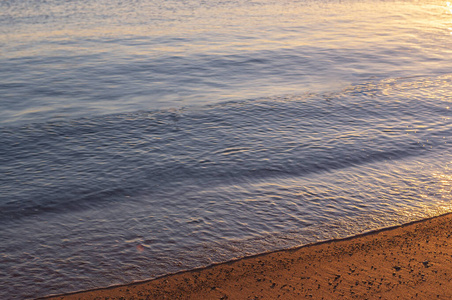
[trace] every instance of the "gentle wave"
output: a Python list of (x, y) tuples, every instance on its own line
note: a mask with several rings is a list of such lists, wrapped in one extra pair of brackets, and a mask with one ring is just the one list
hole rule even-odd
[(446, 138), (451, 136), (447, 94), (440, 94), (442, 101), (436, 97), (438, 84), (443, 90), (450, 81), (450, 75), (433, 78), (399, 79), (390, 83), (384, 82), (355, 86), (335, 94), (316, 94), (233, 102), (193, 109), (132, 113), (72, 120), (68, 122), (38, 123), (20, 127), (4, 127), (1, 133), (1, 185), (3, 191), (0, 202), (2, 222), (44, 212), (61, 212), (106, 205), (111, 201), (123, 201), (125, 196), (133, 197), (135, 193), (154, 193), (185, 185), (204, 185), (235, 184), (264, 179), (292, 176), (301, 176), (387, 160), (395, 160), (428, 153), (430, 147), (435, 151), (442, 151), (448, 147)]

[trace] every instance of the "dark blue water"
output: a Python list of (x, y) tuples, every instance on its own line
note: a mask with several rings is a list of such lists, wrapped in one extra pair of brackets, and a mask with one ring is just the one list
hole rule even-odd
[(263, 252), (346, 236), (428, 217), (451, 211), (452, 153), (451, 8), (443, 2), (306, 1), (211, 2), (107, 1), (40, 2), (15, 0), (0, 3), (0, 267), (0, 299), (22, 299), (130, 282)]

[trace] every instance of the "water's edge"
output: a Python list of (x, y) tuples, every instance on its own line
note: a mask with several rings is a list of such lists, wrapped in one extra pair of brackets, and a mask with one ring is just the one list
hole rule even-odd
[(293, 251), (300, 249), (312, 247), (319, 245), (351, 240), (361, 237), (373, 235), (384, 232), (390, 231), (399, 228), (421, 223), (427, 221), (443, 217), (452, 214), (452, 212), (448, 212), (441, 214), (401, 224), (368, 231), (345, 237), (330, 239), (288, 248), (264, 252), (247, 256), (232, 259), (228, 261), (215, 263), (205, 266), (197, 267), (192, 269), (182, 270), (173, 273), (167, 274), (153, 278), (122, 284), (77, 291), (67, 293), (47, 295), (43, 297), (35, 298), (37, 300), (41, 300), (85, 293), (85, 292), (100, 291), (121, 287), (128, 287), (145, 283), (160, 279), (168, 278), (177, 275), (195, 272), (212, 268), (216, 266), (229, 264), (243, 260), (260, 257), (273, 253)]

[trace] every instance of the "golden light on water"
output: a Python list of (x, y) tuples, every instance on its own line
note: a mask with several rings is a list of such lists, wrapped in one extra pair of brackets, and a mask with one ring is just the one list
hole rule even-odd
[(439, 186), (439, 192), (442, 198), (449, 198), (452, 191), (452, 175), (446, 174), (434, 174), (435, 178), (438, 180)]
[[(452, 15), (452, 3), (450, 2), (446, 2), (446, 14), (448, 14)], [(452, 36), (452, 20), (448, 22), (451, 24), (451, 27), (448, 27), (449, 32)]]

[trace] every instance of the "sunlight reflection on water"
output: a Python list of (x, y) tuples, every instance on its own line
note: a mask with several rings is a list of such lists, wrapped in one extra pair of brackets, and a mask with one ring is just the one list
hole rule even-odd
[(0, 122), (4, 124), (19, 124), (73, 117), (210, 104), (231, 100), (252, 99), (277, 95), (335, 91), (350, 84), (375, 79), (434, 74), (449, 71), (451, 50), (450, 29), (450, 4), (440, 1), (411, 2), (407, 1), (277, 1), (240, 1), (228, 2), (217, 0), (202, 4), (194, 0), (185, 2), (148, 0), (115, 2), (99, 1), (67, 2), (63, 5), (57, 1), (38, 2), (22, 0), (0, 2), (0, 41), (3, 45), (0, 79), (0, 93), (4, 96), (0, 105)]

